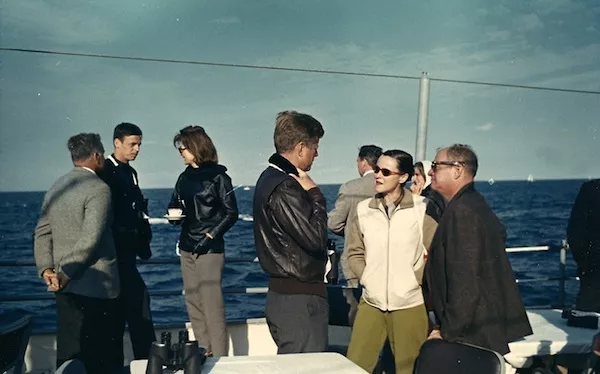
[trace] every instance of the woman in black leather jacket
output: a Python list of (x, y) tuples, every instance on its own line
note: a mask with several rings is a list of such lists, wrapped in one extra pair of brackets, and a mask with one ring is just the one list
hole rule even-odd
[(169, 208), (181, 208), (184, 216), (180, 221), (170, 218), (171, 223), (181, 223), (182, 230), (178, 244), (181, 256), (181, 265), (185, 294), (186, 306), (196, 340), (206, 349), (209, 355), (224, 356), (228, 354), (228, 339), (225, 320), (222, 286), (222, 277), (224, 262), (224, 234), (234, 225), (238, 218), (238, 208), (230, 177), (226, 173), (226, 168), (218, 163), (217, 151), (212, 141), (201, 126), (187, 126), (174, 137), (174, 145), (179, 151), (187, 167), (178, 178)]

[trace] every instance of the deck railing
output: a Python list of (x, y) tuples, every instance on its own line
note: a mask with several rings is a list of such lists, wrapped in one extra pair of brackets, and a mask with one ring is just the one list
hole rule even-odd
[[(559, 281), (559, 292), (557, 305), (553, 305), (553, 307), (563, 307), (565, 303), (565, 282), (569, 280), (578, 280), (578, 277), (568, 277), (566, 273), (566, 255), (568, 248), (568, 243), (564, 239), (560, 248), (559, 275), (554, 277), (544, 277), (536, 278), (516, 279), (517, 283), (521, 284), (526, 283), (533, 283), (543, 281)], [(54, 299), (54, 295), (48, 292), (14, 296), (6, 296), (0, 297), (0, 302), (16, 302), (46, 300)], [(222, 291), (227, 294), (259, 294), (268, 292), (268, 287), (226, 287)], [(543, 251), (549, 251), (557, 248), (554, 246), (533, 246), (531, 247), (518, 247), (506, 248), (507, 253), (513, 253)], [(170, 259), (152, 259), (144, 261), (140, 260), (137, 261), (138, 265), (177, 265), (180, 263), (178, 258)], [(180, 289), (167, 289), (163, 290), (149, 290), (149, 295), (154, 297), (171, 296), (179, 296), (185, 293)], [(28, 267), (35, 266), (34, 261), (0, 261), (0, 267)], [(258, 263), (258, 258), (225, 257), (226, 263)]]

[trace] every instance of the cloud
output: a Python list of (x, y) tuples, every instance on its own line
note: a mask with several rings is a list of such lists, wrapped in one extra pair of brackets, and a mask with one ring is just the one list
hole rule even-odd
[(214, 19), (209, 23), (218, 24), (236, 24), (241, 23), (241, 20), (236, 16), (232, 16), (228, 17), (226, 17)]
[[(120, 33), (116, 23), (110, 15), (103, 18), (99, 15), (107, 8), (88, 3), (84, 4), (72, 3), (62, 6), (43, 0), (22, 0), (9, 3), (11, 6), (2, 6), (3, 31), (11, 28), (21, 32), (31, 32), (43, 40), (66, 46), (88, 43), (95, 44), (108, 44), (117, 39)], [(96, 17), (90, 17), (90, 13), (95, 13)]]
[(530, 31), (543, 28), (544, 24), (537, 14), (531, 13), (533, 14), (528, 14), (515, 17), (513, 24), (516, 29), (524, 31)]
[(494, 127), (495, 129), (495, 125), (491, 123), (488, 123), (481, 125), (474, 128), (478, 131), (482, 131), (484, 132), (492, 130)]

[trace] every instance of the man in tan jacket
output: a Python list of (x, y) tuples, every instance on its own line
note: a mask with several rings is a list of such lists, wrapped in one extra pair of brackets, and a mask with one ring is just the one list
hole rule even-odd
[(344, 276), (347, 281), (348, 286), (355, 288), (358, 287), (358, 280), (355, 274), (351, 270), (348, 264), (347, 244), (349, 235), (349, 228), (348, 221), (353, 215), (359, 202), (375, 195), (375, 185), (373, 169), (376, 164), (378, 159), (382, 152), (382, 148), (374, 145), (364, 145), (360, 148), (357, 160), (357, 167), (360, 177), (349, 181), (345, 183), (340, 187), (334, 209), (328, 214), (328, 229), (338, 236), (344, 236), (344, 248), (340, 260)]

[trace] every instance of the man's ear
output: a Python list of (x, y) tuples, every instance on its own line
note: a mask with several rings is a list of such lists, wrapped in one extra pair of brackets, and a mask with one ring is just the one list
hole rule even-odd
[(453, 179), (456, 180), (460, 179), (464, 172), (464, 168), (462, 167), (453, 167)]
[(113, 144), (115, 148), (118, 148), (122, 143), (119, 138), (116, 138), (113, 140)]

